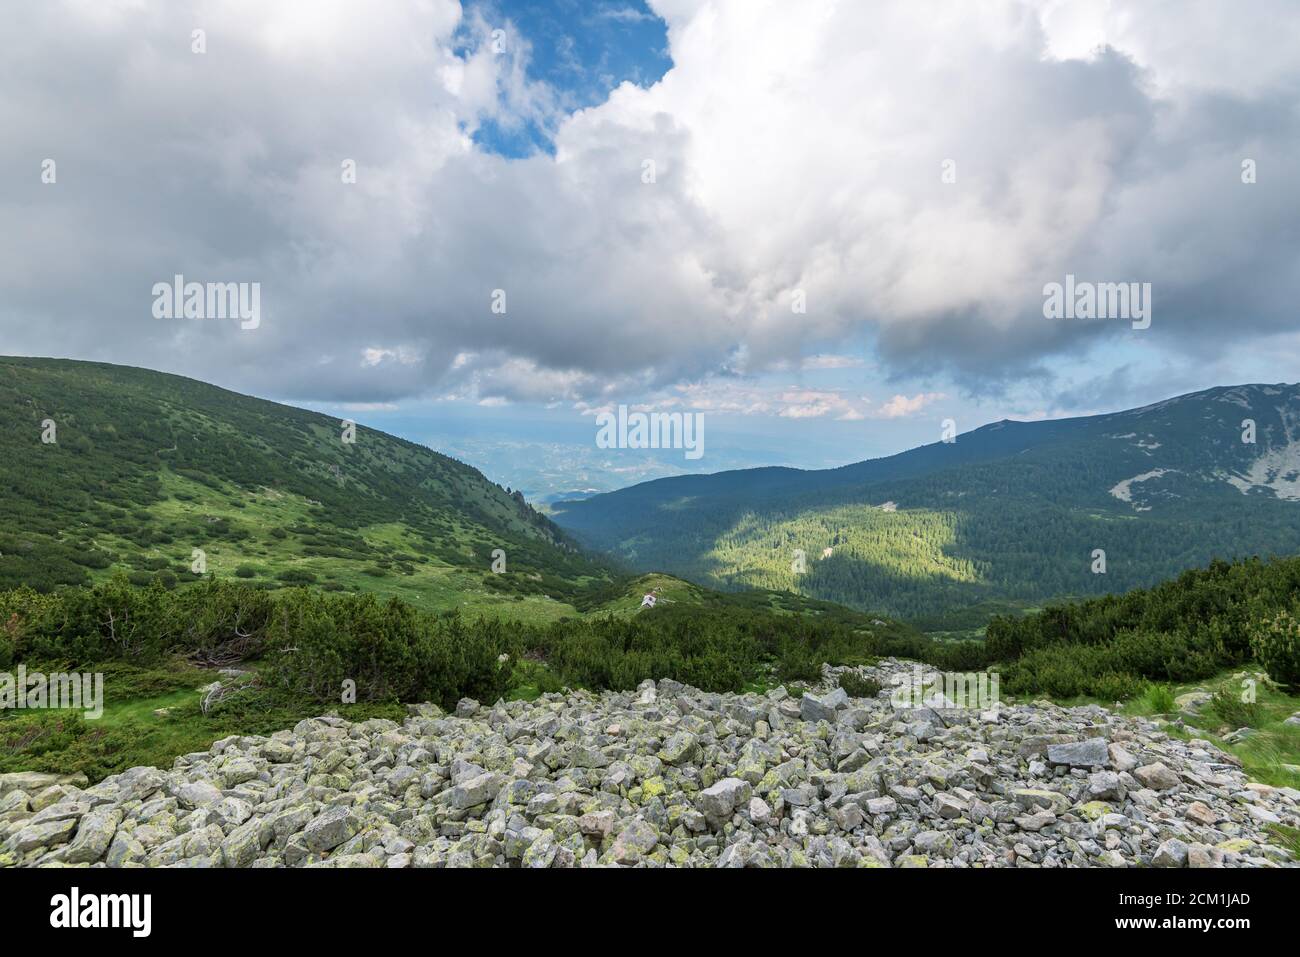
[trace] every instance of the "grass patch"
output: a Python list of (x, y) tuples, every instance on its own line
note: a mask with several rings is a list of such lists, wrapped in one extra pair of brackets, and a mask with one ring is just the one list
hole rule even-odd
[[(1138, 696), (1118, 706), (1116, 712), (1132, 716), (1153, 717), (1173, 714), (1177, 707), (1174, 698), (1193, 691), (1209, 692), (1213, 698), (1195, 714), (1184, 713), (1168, 725), (1169, 732), (1183, 738), (1206, 738), (1241, 760), (1243, 769), (1250, 779), (1275, 786), (1300, 788), (1300, 731), (1300, 727), (1285, 725), (1285, 719), (1300, 711), (1300, 696), (1272, 684), (1261, 671), (1248, 670), (1224, 672), (1207, 681), (1177, 685), (1150, 685)], [(1223, 737), (1242, 728), (1252, 729), (1243, 740), (1226, 742)], [(1115, 703), (1096, 699), (1079, 699), (1071, 703), (1095, 703), (1114, 708)], [(1243, 692), (1248, 698), (1253, 691), (1255, 701), (1242, 701)]]

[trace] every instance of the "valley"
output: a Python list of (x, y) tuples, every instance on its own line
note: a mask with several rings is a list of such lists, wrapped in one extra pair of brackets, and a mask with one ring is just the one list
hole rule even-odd
[[(756, 469), (662, 479), (552, 507), (552, 518), (586, 545), (617, 555), (636, 568), (664, 570), (717, 588), (771, 587), (909, 618), (959, 610), (982, 602), (1036, 603), (1053, 598), (1114, 593), (1145, 587), (1212, 560), (1293, 554), (1300, 550), (1300, 512), (1290, 490), (1300, 476), (1293, 461), (1300, 443), (1300, 386), (1251, 385), (1214, 389), (1119, 413), (1039, 422), (999, 422), (933, 445), (832, 470)], [(1093, 549), (1106, 552), (1106, 573), (1092, 571)], [(802, 569), (793, 561), (798, 551), (808, 557)]]

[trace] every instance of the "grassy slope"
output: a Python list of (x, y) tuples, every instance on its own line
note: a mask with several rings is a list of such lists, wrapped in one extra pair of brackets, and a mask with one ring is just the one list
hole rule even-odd
[[(186, 379), (137, 369), (71, 360), (0, 359), (0, 588), (25, 583), (42, 589), (77, 583), (125, 570), (138, 582), (156, 574), (187, 581), (194, 549), (203, 549), (209, 571), (228, 576), (241, 567), (271, 587), (286, 573), (304, 573), (326, 587), (396, 596), (435, 611), (454, 608), (543, 623), (575, 612), (572, 596), (611, 577), (606, 567), (581, 556), (550, 521), (465, 464), (385, 434), (358, 427), (356, 444), (342, 443), (336, 419), (248, 397)], [(57, 423), (57, 444), (41, 443), (41, 423), (48, 418)], [(490, 569), (496, 547), (507, 553), (506, 574), (494, 577)]]

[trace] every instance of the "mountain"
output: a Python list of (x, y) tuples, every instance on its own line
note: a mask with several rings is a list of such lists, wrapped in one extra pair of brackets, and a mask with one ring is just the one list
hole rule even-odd
[[(1082, 596), (1148, 586), (1213, 558), (1300, 552), (1300, 385), (1246, 385), (1216, 388), (1113, 414), (1035, 422), (1004, 421), (896, 455), (827, 470), (767, 468), (668, 478), (552, 507), (551, 517), (585, 543), (615, 554), (637, 568), (669, 572), (709, 586), (784, 588), (817, 598), (914, 617), (991, 601), (1030, 603), (1054, 596)], [(1094, 571), (1094, 549), (1105, 551), (1105, 572)]]
[[(402, 597), (422, 607), (497, 611), (525, 619), (548, 620), (570, 613), (590, 589), (609, 585), (609, 570), (581, 554), (565, 533), (523, 500), (459, 461), (393, 436), (358, 426), (350, 443), (338, 419), (238, 394), (183, 377), (123, 366), (55, 359), (0, 358), (0, 588), (28, 585), (44, 590), (125, 571), (136, 583), (159, 577), (167, 584), (194, 578), (199, 557), (210, 571), (272, 585), (315, 581), (330, 590), (364, 590)], [(494, 552), (500, 548), (505, 572), (493, 573)]]

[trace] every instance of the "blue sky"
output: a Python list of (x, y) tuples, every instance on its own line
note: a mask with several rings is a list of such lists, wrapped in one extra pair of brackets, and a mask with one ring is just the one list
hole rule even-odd
[[(573, 0), (486, 0), (466, 4), (467, 12), (477, 12), (490, 24), (508, 24), (511, 35), (522, 36), (529, 46), (527, 76), (559, 92), (565, 108), (570, 111), (598, 104), (622, 81), (646, 87), (659, 80), (671, 65), (667, 47), (666, 24), (641, 0), (621, 2)], [(511, 130), (490, 119), (474, 130), (473, 141), (487, 151), (515, 159), (537, 151), (554, 152), (550, 132), (533, 122)], [(463, 52), (474, 40), (465, 36), (459, 48)]]

